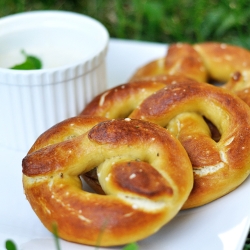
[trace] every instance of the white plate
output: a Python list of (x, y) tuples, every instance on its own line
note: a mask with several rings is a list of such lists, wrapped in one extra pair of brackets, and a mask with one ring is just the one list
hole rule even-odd
[[(173, 220), (154, 235), (138, 243), (141, 250), (150, 250), (154, 249), (161, 250), (190, 250), (207, 250), (241, 250), (244, 244), (248, 231), (250, 223), (250, 201), (249, 197), (250, 183), (249, 177), (241, 186), (231, 193), (209, 204), (198, 208), (180, 212)], [(46, 230), (34, 213), (26, 199), (23, 193), (21, 178), (21, 161), (26, 152), (18, 152), (0, 148), (1, 169), (0, 190), (1, 203), (0, 208), (0, 249), (5, 249), (5, 241), (10, 238), (17, 244), (19, 250), (54, 250), (56, 249), (52, 235)], [(166, 51), (167, 47), (162, 44), (137, 42), (112, 39), (110, 45), (107, 60), (109, 87), (126, 82), (136, 68), (149, 61), (163, 55)], [(69, 243), (60, 239), (61, 250), (87, 250), (96, 248)], [(107, 248), (110, 249), (122, 249), (120, 248)]]

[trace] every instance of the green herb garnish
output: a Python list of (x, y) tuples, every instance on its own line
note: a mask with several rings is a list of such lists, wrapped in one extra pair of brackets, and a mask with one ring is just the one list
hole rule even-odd
[(125, 250), (139, 250), (139, 248), (137, 244), (135, 243), (131, 243), (127, 245), (122, 249)]
[(42, 64), (41, 60), (36, 57), (35, 56), (26, 54), (26, 53), (23, 49), (21, 52), (25, 57), (25, 61), (23, 63), (19, 64), (16, 65), (10, 68), (10, 69), (21, 70), (29, 70), (40, 69), (42, 68)]
[(17, 248), (15, 244), (12, 240), (8, 240), (5, 242), (5, 246), (7, 250), (17, 250)]

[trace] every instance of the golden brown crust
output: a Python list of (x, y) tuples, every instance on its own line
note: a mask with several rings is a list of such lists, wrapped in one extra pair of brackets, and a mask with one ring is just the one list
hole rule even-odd
[[(248, 106), (238, 98), (227, 91), (217, 87), (204, 83), (204, 84), (179, 83), (168, 86), (149, 97), (132, 113), (130, 117), (150, 121), (165, 127), (180, 140), (187, 151), (193, 165), (194, 173), (194, 187), (189, 198), (183, 208), (189, 208), (205, 204), (226, 194), (234, 189), (244, 181), (248, 175), (250, 170), (250, 158), (247, 153), (250, 149), (250, 141), (249, 137), (250, 127), (250, 111)], [(210, 131), (206, 123), (202, 118), (201, 115), (205, 117), (213, 123), (218, 129), (221, 135), (220, 141), (216, 142), (210, 138)]]
[[(155, 124), (140, 120), (128, 119), (105, 121), (98, 123), (89, 130), (70, 139), (64, 141), (66, 128), (77, 118), (72, 118), (71, 122), (63, 122), (42, 135), (43, 140), (37, 140), (38, 146), (34, 145), (32, 149), (23, 160), (23, 184), (26, 196), (32, 207), (44, 225), (51, 231), (53, 223), (57, 224), (59, 236), (69, 241), (92, 245), (108, 246), (124, 244), (142, 239), (154, 233), (175, 216), (181, 208), (188, 197), (193, 185), (193, 176), (191, 164), (186, 152), (179, 142), (164, 129)], [(84, 191), (79, 176), (95, 168), (96, 166), (100, 184), (107, 195), (99, 195)], [(53, 130), (57, 134), (55, 144), (45, 143), (54, 137)], [(69, 127), (70, 135), (73, 131)], [(101, 235), (100, 243), (97, 241)], [(84, 127), (83, 117), (82, 122)]]

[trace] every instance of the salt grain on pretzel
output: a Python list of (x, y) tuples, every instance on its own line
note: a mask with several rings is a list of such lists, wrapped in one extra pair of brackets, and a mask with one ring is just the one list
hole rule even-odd
[[(157, 232), (160, 228), (175, 216), (181, 208), (188, 197), (193, 185), (193, 176), (191, 164), (186, 152), (179, 142), (169, 133), (158, 125), (135, 119), (103, 121), (84, 133), (84, 117), (78, 117), (62, 123), (44, 133), (41, 140), (37, 140), (38, 145), (34, 145), (23, 161), (23, 184), (26, 196), (33, 209), (45, 226), (52, 232), (53, 224), (57, 225), (59, 237), (69, 241), (92, 245), (105, 246), (119, 245), (137, 241)], [(100, 184), (107, 195), (99, 195), (82, 190), (82, 184), (79, 175), (97, 167)], [(70, 124), (77, 124), (75, 133)], [(80, 119), (83, 129), (80, 128)], [(74, 137), (70, 138), (73, 133)]]

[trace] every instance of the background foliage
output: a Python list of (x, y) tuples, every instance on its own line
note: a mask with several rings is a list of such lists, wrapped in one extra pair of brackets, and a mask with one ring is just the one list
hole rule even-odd
[[(186, 42), (193, 43), (207, 41), (215, 41), (224, 42), (241, 46), (250, 49), (250, 13), (248, 0), (173, 0), (73, 0), (0, 0), (0, 17), (20, 12), (38, 10), (63, 10), (72, 11), (88, 15), (98, 20), (104, 24), (108, 30), (111, 37), (129, 39), (149, 41), (165, 43)], [(250, 250), (250, 234), (243, 249)]]
[(14, 13), (32, 10), (50, 9), (65, 10), (86, 14), (95, 18), (102, 22), (108, 28), (111, 37), (150, 41), (166, 43), (171, 43), (179, 41), (194, 43), (210, 40), (225, 42), (242, 46), (250, 49), (250, 38), (248, 34), (250, 33), (250, 21), (249, 0), (195, 0), (128, 0), (124, 1), (120, 0), (45, 0), (41, 1), (37, 0), (0, 0), (0, 17)]

